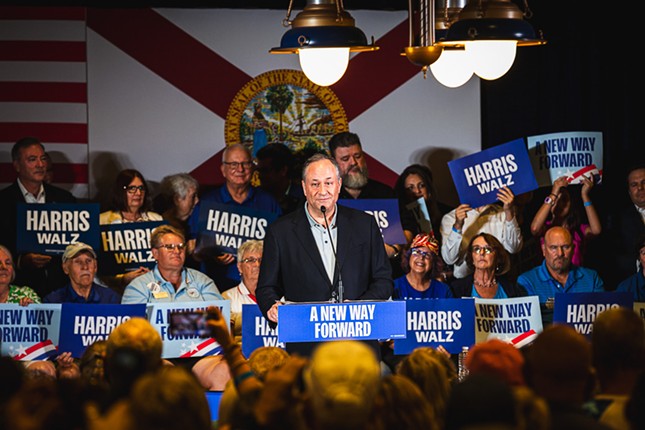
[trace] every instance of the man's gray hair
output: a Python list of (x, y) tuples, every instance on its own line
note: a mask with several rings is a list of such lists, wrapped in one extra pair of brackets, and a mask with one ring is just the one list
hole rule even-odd
[(331, 162), (336, 169), (337, 175), (338, 180), (342, 179), (341, 178), (340, 168), (338, 164), (335, 159), (326, 154), (320, 153), (316, 153), (308, 159), (305, 162), (302, 169), (302, 180), (306, 182), (306, 174), (309, 166), (314, 163), (320, 161), (327, 160)]

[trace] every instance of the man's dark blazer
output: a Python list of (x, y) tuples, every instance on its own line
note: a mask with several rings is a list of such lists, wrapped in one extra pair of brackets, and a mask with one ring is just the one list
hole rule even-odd
[(643, 238), (645, 234), (645, 225), (640, 214), (637, 210), (633, 203), (625, 206), (609, 219), (607, 228), (607, 232), (612, 241), (609, 256), (605, 251), (605, 257), (613, 258), (614, 264), (607, 264), (599, 271), (608, 289), (614, 290), (617, 284), (636, 273), (636, 262), (638, 258), (638, 244)]
[[(301, 208), (280, 218), (269, 226), (264, 242), (263, 256), (256, 295), (260, 308), (265, 316), (275, 301), (284, 296), (287, 301), (303, 302), (308, 301), (329, 301), (338, 283), (338, 273), (335, 269), (333, 286), (326, 272), (311, 230), (303, 204)], [(385, 252), (381, 233), (373, 217), (361, 211), (337, 205), (337, 252), (344, 290), (344, 298), (350, 300), (385, 300), (391, 296), (393, 288), (390, 265)]]
[[(1, 205), (0, 212), (0, 243), (7, 247), (13, 254), (15, 264), (17, 265), (20, 257), (17, 253), (16, 210), (18, 203), (25, 203), (24, 197), (16, 181), (12, 185), (0, 191), (0, 201)], [(33, 289), (42, 297), (55, 289), (63, 286), (68, 280), (61, 268), (60, 258), (54, 256), (45, 269), (26, 268), (22, 269), (17, 266), (15, 284), (28, 286)], [(63, 189), (44, 183), (45, 197), (46, 203), (75, 203), (76, 199), (71, 193)]]

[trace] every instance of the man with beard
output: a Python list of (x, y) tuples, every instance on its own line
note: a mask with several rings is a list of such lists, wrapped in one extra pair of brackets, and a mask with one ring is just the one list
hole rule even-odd
[[(394, 190), (384, 183), (368, 178), (368, 171), (367, 162), (363, 152), (360, 140), (357, 134), (349, 132), (341, 132), (333, 135), (328, 144), (330, 153), (340, 167), (342, 183), (339, 199), (391, 199), (395, 198)], [(402, 248), (401, 244), (386, 244), (385, 248), (388, 258), (393, 259), (399, 256)], [(393, 262), (393, 269), (398, 271), (393, 276), (401, 275), (398, 262)]]
[(538, 295), (544, 325), (551, 324), (553, 319), (553, 306), (555, 293), (579, 293), (600, 292), (604, 291), (603, 281), (595, 270), (576, 266), (571, 263), (574, 247), (570, 232), (565, 228), (557, 226), (551, 228), (546, 232), (542, 246), (542, 251), (545, 258), (541, 265), (524, 273), (518, 277), (517, 283), (525, 289), (529, 295)]

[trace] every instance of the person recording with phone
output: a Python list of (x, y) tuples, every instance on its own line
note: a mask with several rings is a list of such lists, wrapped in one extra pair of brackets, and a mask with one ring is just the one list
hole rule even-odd
[[(278, 322), (278, 307), (282, 299), (291, 302), (362, 300), (386, 300), (391, 296), (393, 288), (390, 265), (385, 252), (382, 235), (373, 217), (364, 212), (336, 205), (342, 183), (339, 167), (335, 160), (324, 154), (315, 154), (306, 161), (303, 167), (302, 185), (306, 200), (305, 204), (297, 210), (280, 218), (269, 226), (264, 241), (264, 248), (256, 294), (258, 304), (263, 314), (274, 328)], [(286, 348), (289, 353), (297, 352), (308, 357), (316, 344), (306, 343), (287, 343)], [(377, 341), (374, 348), (378, 349)]]

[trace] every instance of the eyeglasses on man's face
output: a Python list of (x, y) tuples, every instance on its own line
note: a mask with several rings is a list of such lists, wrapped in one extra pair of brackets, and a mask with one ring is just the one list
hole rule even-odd
[(245, 169), (249, 169), (253, 166), (253, 162), (249, 161), (243, 162), (229, 162), (223, 161), (222, 163), (232, 170), (237, 170), (241, 167)]
[(159, 249), (163, 248), (170, 252), (177, 251), (177, 252), (181, 252), (186, 248), (186, 244), (184, 243), (181, 243), (177, 244), (162, 244), (157, 247)]
[(123, 189), (127, 191), (127, 193), (131, 194), (135, 194), (138, 191), (142, 193), (143, 193), (146, 191), (144, 186), (142, 185), (138, 185), (140, 186), (124, 186)]
[(420, 249), (415, 248), (411, 250), (411, 255), (412, 255), (425, 259), (430, 259), (432, 255), (431, 254), (430, 252), (427, 252)]
[(494, 252), (495, 251), (493, 247), (487, 246), (480, 246), (476, 245), (472, 247), (472, 252), (479, 255), (485, 254), (483, 255), (488, 255)]
[(244, 263), (249, 264), (253, 264), (257, 263), (260, 264), (262, 260), (262, 258), (252, 257), (248, 257), (241, 260)]

